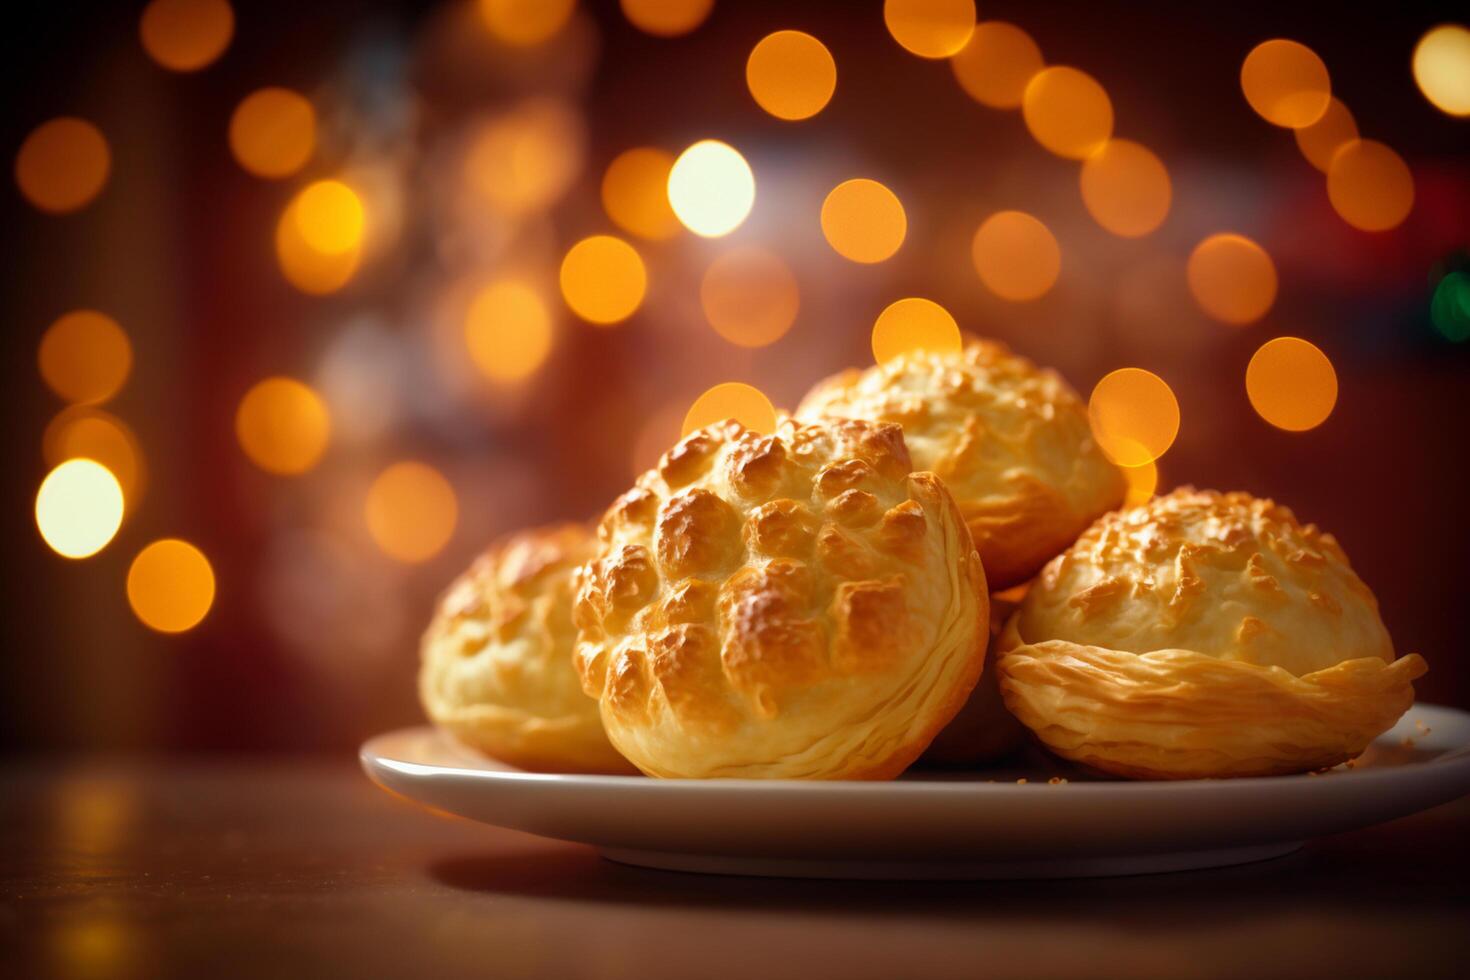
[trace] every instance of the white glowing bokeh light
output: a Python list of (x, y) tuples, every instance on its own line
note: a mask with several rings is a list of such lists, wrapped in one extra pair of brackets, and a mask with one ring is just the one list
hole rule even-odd
[(721, 141), (710, 139), (694, 143), (678, 157), (670, 172), (668, 184), (669, 202), (683, 226), (704, 237), (718, 237), (728, 234), (741, 225), (752, 210), (755, 197), (755, 180), (750, 166), (736, 149)]

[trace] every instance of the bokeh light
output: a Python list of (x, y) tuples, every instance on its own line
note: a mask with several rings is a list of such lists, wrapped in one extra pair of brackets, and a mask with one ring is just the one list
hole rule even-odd
[(575, 0), (478, 0), (481, 18), (493, 37), (505, 44), (516, 47), (531, 47), (548, 41), (565, 27), (575, 7)]
[(235, 422), (236, 434), (242, 449), (250, 460), (265, 471), (280, 475), (295, 475), (306, 472), (316, 465), (327, 447), (331, 432), (330, 414), (324, 400), (308, 385), (289, 377), (271, 377), (256, 383), (245, 395), (238, 406)]
[(691, 32), (701, 25), (709, 15), (714, 5), (714, 0), (620, 0), (621, 8), (625, 17), (635, 26), (646, 33), (661, 37), (674, 37)]
[(277, 224), (275, 243), (278, 261), (284, 277), (300, 291), (314, 295), (322, 295), (339, 290), (350, 281), (360, 265), (361, 248), (354, 248), (333, 254), (320, 251), (310, 244), (302, 231), (303, 220), (300, 216), (301, 195), (297, 195), (287, 206)]
[(1294, 135), (1299, 149), (1312, 166), (1324, 173), (1328, 173), (1334, 155), (1341, 146), (1358, 138), (1358, 129), (1351, 113), (1343, 103), (1334, 97), (1321, 117), (1314, 123), (1294, 130)]
[(973, 0), (884, 0), (884, 19), (890, 34), (903, 48), (918, 56), (932, 59), (947, 58), (962, 50), (975, 30), (976, 12)]
[(297, 172), (310, 160), (316, 145), (316, 113), (310, 101), (297, 92), (282, 87), (266, 87), (251, 93), (240, 102), (231, 117), (228, 134), (231, 151), (242, 168), (257, 176), (272, 179), (284, 178)]
[(1030, 133), (1045, 149), (1059, 156), (1076, 159), (1085, 159), (1100, 149), (1112, 136), (1114, 117), (1111, 102), (1106, 92), (1098, 82), (1085, 72), (1067, 66), (1054, 66), (1037, 72), (1027, 84), (1022, 101), (1023, 118)]
[(44, 381), (59, 396), (69, 403), (98, 404), (114, 396), (127, 380), (133, 363), (132, 347), (127, 335), (113, 319), (94, 310), (79, 310), (65, 314), (53, 323), (43, 335), (38, 354), (39, 370)]
[(396, 560), (407, 563), (422, 563), (437, 554), (452, 537), (458, 518), (457, 497), (450, 482), (434, 468), (421, 462), (403, 461), (391, 465), (381, 472), (369, 488), (364, 506), (366, 525), (373, 540), (384, 553)]
[(745, 220), (753, 206), (755, 195), (754, 176), (748, 164), (738, 151), (724, 142), (708, 139), (693, 144), (677, 158), (670, 172), (668, 183), (668, 197), (673, 210), (685, 227), (704, 237), (720, 237), (734, 230)]
[(876, 319), (871, 336), (871, 346), (876, 362), (881, 364), (893, 358), (915, 351), (927, 351), (937, 353), (956, 353), (962, 349), (963, 342), (959, 328), (954, 318), (945, 308), (930, 300), (918, 297), (910, 297), (896, 301), (885, 308)]
[(703, 276), (700, 291), (701, 304), (708, 322), (719, 335), (737, 346), (755, 348), (769, 345), (786, 334), (796, 319), (800, 304), (797, 280), (787, 264), (776, 254), (760, 247), (741, 246), (724, 253), (712, 262)]
[(491, 284), (479, 291), (470, 302), (465, 320), (464, 331), (467, 349), (476, 368), (490, 380), (502, 383), (512, 383), (526, 379), (538, 370), (548, 357), (553, 341), (551, 313), (539, 292), (526, 283), (514, 280), (502, 280)]
[(752, 96), (760, 107), (776, 118), (792, 121), (810, 118), (822, 110), (832, 98), (837, 82), (836, 64), (830, 52), (821, 41), (809, 34), (793, 30), (781, 30), (766, 36), (752, 50), (746, 65), (746, 81)]
[(106, 183), (111, 167), (111, 153), (107, 142), (100, 131), (90, 122), (75, 117), (60, 117), (45, 122), (30, 132), (22, 143), (16, 157), (15, 178), (22, 194), (32, 205), (43, 211), (58, 214), (75, 211), (90, 203), (101, 191)]
[(42, 454), (48, 466), (55, 467), (70, 459), (85, 458), (102, 464), (115, 476), (122, 490), (126, 509), (133, 509), (141, 497), (145, 476), (141, 447), (132, 430), (120, 419), (104, 411), (84, 406), (74, 406), (57, 414), (46, 427), (42, 439)]
[(959, 85), (975, 100), (989, 107), (1000, 109), (1012, 109), (1021, 107), (1028, 82), (1045, 67), (1040, 49), (1030, 35), (1015, 25), (1001, 21), (985, 21), (978, 24), (966, 46), (951, 58), (950, 63)]
[(102, 464), (90, 459), (70, 459), (55, 467), (42, 481), (35, 500), (35, 519), (42, 538), (56, 553), (69, 558), (85, 558), (98, 552), (112, 540), (121, 525), (124, 511), (124, 494), (116, 477)]
[(1247, 367), (1245, 381), (1248, 397), (1256, 412), (1271, 425), (1287, 431), (1305, 431), (1317, 427), (1330, 415), (1337, 400), (1338, 384), (1336, 373), (1329, 359), (1320, 349), (1308, 341), (1294, 337), (1278, 337), (1264, 343), (1252, 357)]
[(195, 546), (183, 540), (170, 538), (153, 541), (136, 556), (128, 572), (126, 587), (129, 604), (140, 621), (158, 632), (179, 633), (191, 629), (204, 619), (213, 604), (216, 587), (214, 572), (206, 556)]
[(1429, 30), (1417, 44), (1413, 54), (1412, 64), (1415, 80), (1427, 100), (1441, 111), (1454, 116), (1470, 116), (1470, 30), (1461, 25), (1445, 24)]
[(1126, 481), (1127, 487), (1123, 506), (1131, 508), (1145, 504), (1154, 496), (1157, 490), (1159, 476), (1157, 463), (1151, 460), (1141, 465), (1124, 467), (1122, 471)]
[(1159, 227), (1168, 215), (1172, 197), (1172, 188), (1167, 169), (1153, 152), (1138, 143), (1122, 139), (1110, 139), (1102, 148), (1084, 161), (1080, 176), (1080, 187), (1085, 206), (1100, 226), (1118, 236), (1131, 238), (1147, 235)]
[(568, 251), (561, 265), (559, 279), (562, 294), (567, 304), (580, 318), (599, 325), (609, 325), (622, 321), (634, 313), (642, 303), (647, 287), (646, 271), (641, 257), (630, 244), (614, 236), (596, 235), (581, 240)]
[(578, 112), (563, 100), (547, 97), (530, 98), (483, 126), (473, 137), (464, 160), (464, 178), (470, 190), (503, 217), (519, 218), (546, 210), (568, 191), (581, 171), (585, 146), (584, 124)]
[(628, 232), (650, 240), (663, 240), (675, 236), (682, 227), (668, 200), (668, 179), (675, 159), (672, 153), (656, 148), (638, 147), (622, 152), (610, 163), (603, 177), (601, 195), (605, 211), (613, 222)]
[(1161, 457), (1175, 441), (1180, 423), (1180, 413), (1177, 400), (1169, 385), (1156, 374), (1139, 368), (1122, 368), (1109, 373), (1097, 383), (1090, 397), (1088, 406), (1089, 418), (1094, 437), (1105, 454), (1118, 465), (1129, 467), (1145, 466)]
[(357, 250), (362, 244), (365, 228), (365, 211), (360, 197), (345, 184), (336, 180), (321, 180), (308, 185), (296, 198), (294, 214), (298, 232), (308, 247), (324, 255), (337, 256)]
[(905, 239), (907, 224), (904, 208), (896, 195), (880, 182), (865, 178), (854, 178), (841, 183), (828, 194), (822, 205), (820, 220), (824, 236), (831, 247), (845, 258), (861, 263), (883, 262), (897, 252)]
[(1311, 49), (1297, 42), (1284, 39), (1272, 39), (1257, 45), (1243, 61), (1240, 76), (1242, 90), (1248, 103), (1263, 118), (1275, 125), (1294, 129), (1310, 125), (1318, 120), (1327, 109), (1331, 95), (1330, 78), (1325, 64)]
[(685, 415), (681, 431), (682, 435), (728, 419), (734, 419), (748, 429), (765, 434), (774, 432), (777, 424), (777, 413), (769, 398), (757, 388), (747, 384), (736, 382), (727, 382), (713, 386), (698, 397)]
[(1432, 324), (1443, 337), (1452, 342), (1461, 343), (1470, 338), (1470, 275), (1460, 271), (1452, 271), (1443, 276), (1438, 283), (1432, 296), (1430, 309)]
[(1263, 317), (1274, 303), (1278, 286), (1278, 279), (1273, 261), (1263, 248), (1245, 236), (1233, 233), (1218, 233), (1205, 238), (1194, 249), (1187, 263), (1187, 278), (1191, 293), (1202, 310), (1216, 320), (1235, 325), (1249, 324)]
[(1059, 276), (1061, 256), (1057, 241), (1045, 224), (1033, 216), (1019, 211), (1002, 211), (990, 216), (981, 224), (972, 241), (972, 261), (981, 280), (988, 289), (1001, 298), (1015, 303), (1037, 299), (1050, 290)]
[(145, 50), (160, 66), (177, 72), (191, 72), (204, 68), (218, 59), (228, 46), (233, 36), (235, 23), (233, 10), (227, 0), (152, 0), (143, 11), (140, 22), (140, 39)]
[(1346, 223), (1363, 231), (1381, 231), (1391, 229), (1402, 223), (1412, 209), (1415, 197), (1414, 179), (1406, 163), (1393, 149), (1378, 141), (1357, 139), (1344, 144), (1335, 152), (1328, 170), (1328, 195), (1333, 208)]

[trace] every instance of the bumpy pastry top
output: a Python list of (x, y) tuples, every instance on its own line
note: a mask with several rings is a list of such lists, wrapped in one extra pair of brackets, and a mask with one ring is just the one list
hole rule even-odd
[(1312, 525), (1301, 525), (1288, 508), (1242, 493), (1222, 493), (1182, 488), (1138, 508), (1106, 516), (1082, 535), (1073, 547), (1049, 564), (1023, 604), (1015, 625), (1023, 643), (1058, 640), (1134, 653), (1180, 648), (1220, 659), (1283, 668), (1299, 677), (1355, 658), (1395, 659), (1392, 643), (1378, 613), (1376, 599), (1352, 569), (1335, 539)]
[(513, 534), (487, 551), (446, 591), (423, 641), (420, 695), (429, 716), (469, 745), (524, 768), (554, 771), (627, 772), (631, 768), (607, 742), (596, 704), (584, 695), (571, 659), (575, 633), (572, 623), (572, 570), (593, 555), (595, 538), (587, 526), (567, 524)]
[(785, 419), (775, 435), (759, 435), (731, 421), (686, 436), (609, 509), (599, 529), (599, 556), (578, 572), (576, 659), (587, 693), (600, 700), (609, 736), (627, 757), (650, 775), (686, 777), (886, 778), (899, 773), (963, 703), (981, 668), (988, 607), (983, 571), (950, 495), (931, 473), (912, 473), (902, 433), (896, 425), (834, 419), (811, 425)]
[(1029, 579), (1096, 517), (1121, 503), (1127, 488), (1121, 472), (1106, 459), (1092, 437), (1084, 404), (1064, 380), (995, 342), (981, 341), (956, 354), (915, 352), (862, 371), (849, 370), (819, 383), (806, 397), (797, 412), (800, 419), (829, 415), (894, 422), (902, 426), (916, 468), (936, 472), (953, 493), (977, 544), (992, 589), (1004, 589)]

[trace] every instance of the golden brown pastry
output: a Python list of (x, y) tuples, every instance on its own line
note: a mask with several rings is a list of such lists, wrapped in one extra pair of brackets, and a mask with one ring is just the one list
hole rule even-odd
[(1111, 773), (1144, 779), (1267, 775), (1321, 769), (1354, 757), (1397, 720), (1413, 701), (1412, 681), (1427, 670), (1417, 653), (1397, 659), (1372, 593), (1356, 575), (1336, 540), (1267, 499), (1186, 488), (1098, 521), (1045, 569), (1005, 629), (997, 665), (1000, 688), (1010, 710), (1055, 753)]
[(760, 435), (731, 420), (685, 437), (608, 510), (599, 530), (599, 556), (577, 573), (577, 661), (586, 692), (600, 702), (604, 724), (615, 746), (645, 773), (656, 776), (839, 779), (891, 779), (913, 761), (964, 702), (981, 671), (988, 615), (984, 573), (952, 498), (933, 473), (913, 473), (901, 431), (896, 425), (833, 419), (810, 425), (785, 419), (774, 435)]
[(979, 341), (952, 355), (917, 351), (861, 371), (851, 369), (819, 383), (806, 396), (796, 414), (803, 419), (832, 415), (900, 423), (917, 469), (937, 472), (955, 496), (978, 549), (991, 587), (999, 591), (1026, 581), (1100, 515), (1121, 504), (1127, 491), (1123, 475), (1103, 454), (1093, 439), (1084, 403), (1056, 373), (1042, 369), (996, 342)]
[(611, 745), (602, 729), (597, 705), (583, 694), (572, 660), (575, 632), (572, 622), (572, 570), (593, 555), (595, 540), (587, 526), (567, 524), (516, 533), (489, 549), (448, 589), (422, 642), (420, 696), (428, 716), (467, 745), (521, 768), (553, 772), (635, 772)]

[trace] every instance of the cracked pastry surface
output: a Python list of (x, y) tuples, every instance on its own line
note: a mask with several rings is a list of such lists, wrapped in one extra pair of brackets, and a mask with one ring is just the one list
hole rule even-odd
[(806, 419), (829, 415), (900, 423), (917, 469), (935, 471), (952, 491), (977, 546), (992, 590), (1002, 590), (1026, 581), (1100, 515), (1122, 503), (1127, 489), (1123, 475), (1103, 454), (1092, 437), (1084, 403), (1060, 376), (1016, 355), (998, 342), (978, 341), (951, 355), (916, 351), (862, 371), (851, 369), (818, 383), (805, 397), (796, 415)]
[(1118, 775), (1153, 779), (1269, 775), (1327, 768), (1359, 754), (1413, 703), (1412, 682), (1427, 670), (1417, 653), (1397, 659), (1374, 597), (1331, 535), (1299, 522), (1289, 509), (1250, 495), (1181, 489), (1136, 508), (1104, 517), (1048, 565), (1004, 630), (997, 667), (999, 685), (1008, 708), (1055, 753)]
[(572, 620), (572, 576), (574, 569), (593, 555), (595, 539), (590, 529), (575, 523), (519, 532), (492, 546), (443, 595), (421, 645), (420, 697), (428, 716), (465, 744), (521, 768), (554, 772), (634, 772), (610, 744), (601, 726), (597, 704), (584, 695), (572, 660), (575, 632)]
[(577, 665), (586, 692), (600, 704), (605, 728), (616, 747), (641, 770), (653, 776), (835, 779), (892, 778), (913, 761), (964, 702), (981, 671), (989, 613), (984, 572), (952, 498), (934, 474), (913, 471), (899, 426), (837, 418), (809, 424), (787, 419), (772, 436), (757, 434), (732, 421), (707, 427), (685, 437), (608, 510), (600, 526), (598, 556), (577, 572)]

